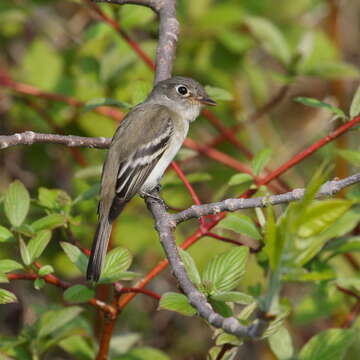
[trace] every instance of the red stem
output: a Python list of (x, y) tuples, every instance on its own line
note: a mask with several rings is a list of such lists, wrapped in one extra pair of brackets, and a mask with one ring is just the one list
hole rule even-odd
[[(72, 97), (59, 94), (49, 93), (41, 90), (31, 85), (26, 84), (13, 81), (10, 76), (5, 73), (0, 71), (0, 85), (14, 90), (20, 93), (43, 98), (46, 99), (63, 102), (69, 105), (77, 107), (84, 107), (85, 103), (76, 99)], [(94, 111), (105, 116), (108, 116), (112, 118), (117, 121), (121, 120), (123, 117), (123, 113), (117, 109), (111, 107), (105, 106), (95, 107)]]
[(210, 122), (214, 125), (223, 136), (225, 138), (226, 138), (236, 147), (243, 153), (244, 153), (246, 157), (250, 158), (252, 157), (252, 153), (242, 144), (239, 141), (234, 134), (235, 133), (232, 129), (228, 129), (221, 121), (217, 116), (207, 109), (204, 109), (202, 113), (203, 115), (207, 117)]
[[(25, 273), (8, 273), (7, 276), (8, 280), (34, 280), (38, 278), (41, 278), (45, 280), (45, 282), (65, 290), (72, 285), (61, 280), (55, 276), (51, 274), (45, 275), (47, 276), (41, 277), (37, 274)], [(95, 298), (91, 298), (88, 302), (92, 305), (100, 309), (105, 313), (111, 316), (116, 313), (116, 308), (99, 300)], [(41, 268), (39, 263), (35, 263), (35, 265), (38, 269)]]
[(112, 27), (115, 31), (121, 35), (124, 39), (133, 49), (143, 61), (147, 64), (150, 69), (155, 70), (155, 65), (153, 61), (141, 48), (135, 41), (131, 39), (129, 35), (122, 29), (117, 21), (113, 19), (101, 10), (101, 8), (90, 0), (85, 0), (85, 1), (103, 21)]
[(183, 172), (179, 166), (176, 162), (172, 162), (171, 165), (171, 166), (177, 174), (182, 182), (183, 182), (185, 186), (189, 192), (193, 200), (196, 205), (200, 205), (202, 203), (201, 202), (198, 196), (188, 180)]
[(334, 131), (329, 134), (304, 150), (300, 153), (296, 155), (284, 164), (270, 174), (266, 177), (260, 180), (259, 185), (267, 184), (284, 173), (285, 172), (312, 154), (325, 145), (329, 143), (353, 127), (360, 122), (360, 114), (358, 116), (342, 125)]
[(140, 288), (131, 288), (123, 287), (117, 292), (120, 294), (136, 293), (140, 293), (148, 296), (153, 298), (157, 300), (160, 300), (161, 296), (158, 294), (152, 291), (146, 289)]
[(251, 253), (256, 253), (260, 251), (262, 247), (260, 243), (258, 247), (254, 248), (247, 244), (233, 239), (227, 238), (212, 232), (208, 232), (203, 235), (208, 236), (217, 239), (224, 242), (231, 243), (238, 246), (248, 246)]
[(360, 312), (360, 298), (355, 304), (341, 326), (343, 328), (350, 328), (359, 314)]

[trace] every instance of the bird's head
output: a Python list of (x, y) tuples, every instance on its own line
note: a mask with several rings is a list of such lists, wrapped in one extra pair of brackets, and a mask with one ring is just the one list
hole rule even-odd
[(206, 105), (214, 106), (218, 104), (208, 96), (203, 86), (195, 80), (185, 77), (176, 76), (158, 83), (154, 88), (148, 99), (152, 99), (167, 106), (176, 112), (182, 114), (191, 121), (197, 117), (202, 107)]

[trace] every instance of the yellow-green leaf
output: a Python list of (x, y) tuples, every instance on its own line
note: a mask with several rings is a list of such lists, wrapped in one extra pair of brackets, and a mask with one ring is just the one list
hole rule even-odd
[(316, 201), (307, 208), (301, 224), (298, 230), (298, 236), (305, 238), (315, 235), (319, 233), (332, 224), (351, 207), (352, 203), (351, 201), (339, 199), (329, 199), (331, 200)]
[(17, 180), (11, 183), (5, 195), (4, 203), (4, 207), (5, 213), (8, 219), (13, 226), (17, 227), (21, 225), (25, 219), (28, 213), (30, 204), (30, 197), (28, 191), (20, 181)]

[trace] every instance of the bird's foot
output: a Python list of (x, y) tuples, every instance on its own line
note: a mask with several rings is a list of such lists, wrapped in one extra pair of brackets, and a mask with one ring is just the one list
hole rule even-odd
[(148, 192), (142, 191), (140, 194), (141, 197), (145, 199), (148, 198), (154, 199), (155, 200), (160, 203), (167, 209), (168, 209), (168, 207), (164, 200), (158, 195), (156, 194), (158, 194), (161, 187), (160, 185), (157, 185), (154, 189), (155, 194), (150, 193)]

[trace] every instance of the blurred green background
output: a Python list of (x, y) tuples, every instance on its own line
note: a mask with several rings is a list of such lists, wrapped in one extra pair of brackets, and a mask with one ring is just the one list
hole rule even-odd
[[(255, 0), (178, 0), (178, 14), (181, 30), (173, 74), (193, 77), (204, 84), (225, 90), (217, 95), (219, 106), (213, 111), (227, 128), (239, 124), (240, 130), (234, 133), (237, 139), (254, 154), (269, 146), (273, 152), (267, 168), (274, 169), (341, 123), (326, 109), (309, 108), (292, 100), (298, 96), (314, 97), (347, 111), (359, 81), (360, 49), (360, 3), (356, 1), (308, 0), (287, 1)], [(38, 132), (111, 137), (117, 125), (113, 118), (64, 103), (22, 93), (6, 87), (6, 79), (33, 86), (43, 91), (69, 96), (86, 103), (101, 98), (110, 98), (134, 105), (143, 100), (152, 85), (153, 73), (114, 29), (97, 17), (85, 1), (18, 0), (0, 3), (0, 134), (10, 134), (27, 130)], [(70, 150), (60, 145), (38, 145), (18, 146), (0, 151), (0, 194), (4, 193), (13, 179), (18, 179), (25, 184), (33, 199), (28, 222), (32, 222), (50, 213), (62, 212), (57, 209), (44, 209), (38, 201), (39, 188), (63, 189), (73, 200), (98, 184), (105, 151), (93, 149)], [(156, 301), (139, 295), (125, 310), (118, 321), (116, 335), (119, 350), (133, 343), (159, 348), (173, 359), (204, 359), (211, 344), (211, 331), (204, 322), (164, 311), (156, 312)], [(341, 294), (318, 284), (296, 283), (285, 286), (283, 294), (294, 307), (288, 325), (296, 348), (302, 345), (316, 332), (340, 324), (353, 302)], [(141, 199), (136, 198), (129, 204), (117, 223), (112, 245), (127, 247), (134, 256), (133, 271), (145, 274), (164, 257), (151, 218)], [(81, 246), (90, 247), (96, 221), (97, 196), (93, 195), (86, 200), (74, 203), (65, 218), (66, 227), (58, 225), (42, 261), (52, 264), (58, 276), (65, 279), (79, 278), (79, 273), (62, 252), (58, 242), (71, 235)], [(241, 194), (242, 186), (229, 186), (229, 179), (238, 171), (185, 147), (178, 156), (180, 167), (190, 178), (202, 202), (209, 202)], [(40, 291), (35, 290), (30, 282), (20, 281), (8, 285), (21, 301), (14, 305), (1, 305), (0, 334), (15, 335), (23, 325), (33, 323), (41, 308), (59, 303), (59, 290), (48, 285)], [(337, 155), (336, 149), (359, 149), (359, 132), (353, 132), (328, 145), (280, 178), (291, 188), (306, 186), (314, 171), (325, 160), (334, 164), (333, 176), (345, 177), (353, 172), (354, 166)], [(157, 42), (157, 18), (149, 8), (128, 5), (124, 6), (101, 5), (102, 11), (117, 20), (122, 28), (154, 59)], [(162, 195), (170, 207), (180, 209), (191, 206), (192, 198), (170, 168), (163, 181)], [(189, 249), (200, 269), (214, 255), (233, 246), (206, 236)], [(189, 137), (201, 144), (207, 144), (220, 133), (203, 115), (192, 125)], [(241, 287), (244, 292), (266, 282), (263, 268), (253, 255)], [(152, 282), (149, 288), (159, 293), (176, 289), (176, 283), (167, 270)], [(248, 165), (252, 162), (227, 140), (216, 147), (221, 151)], [(251, 347), (252, 359), (275, 359), (274, 355), (264, 343)], [(198, 221), (182, 224), (175, 233), (180, 243), (197, 229)], [(344, 276), (353, 275), (355, 271), (341, 257), (334, 260), (338, 271)], [(66, 354), (65, 344), (48, 355), (48, 359), (88, 358)], [(14, 247), (0, 244), (0, 257), (14, 257), (17, 251)], [(255, 121), (247, 121), (266, 104), (269, 110)], [(97, 319), (92, 308), (82, 314), (86, 321)], [(4, 214), (0, 208), (0, 225), (8, 226)], [(347, 359), (353, 359), (360, 349), (354, 348)], [(214, 232), (225, 236), (230, 233), (216, 228)], [(86, 346), (94, 347), (93, 339)], [(129, 340), (129, 332), (135, 336)]]

